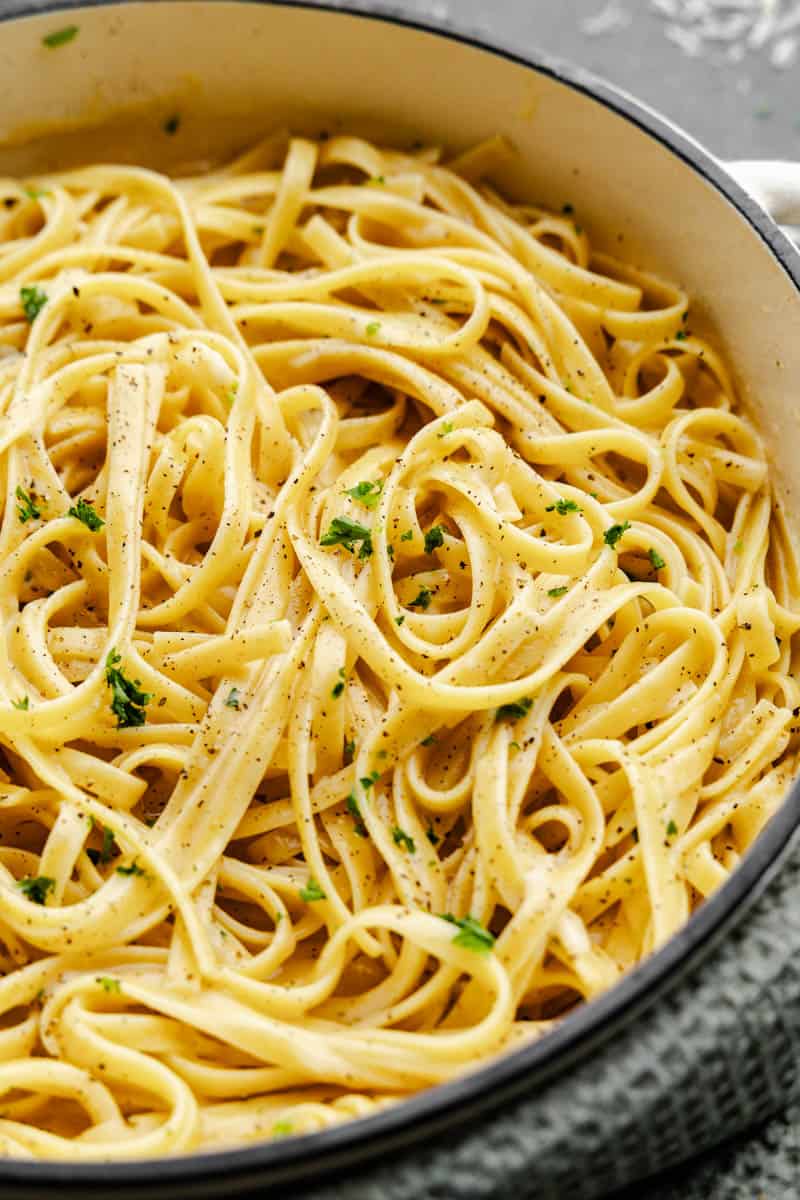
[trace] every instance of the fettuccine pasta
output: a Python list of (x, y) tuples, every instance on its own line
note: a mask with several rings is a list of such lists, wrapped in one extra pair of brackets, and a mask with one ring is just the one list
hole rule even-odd
[(594, 249), (574, 213), (506, 202), (486, 181), (504, 146), (496, 140), (444, 165), (437, 149), (390, 150), (345, 135), (317, 141), (275, 135), (224, 168), (170, 178), (147, 170), (106, 164), (0, 186), (0, 460), (4, 506), (0, 536), (0, 1150), (6, 1155), (89, 1161), (171, 1154), (305, 1132), (373, 1112), (544, 1033), (664, 943), (734, 869), (781, 801), (795, 770), (800, 699), (792, 637), (800, 627), (798, 565), (757, 430), (739, 410), (725, 358), (695, 331), (683, 291)]

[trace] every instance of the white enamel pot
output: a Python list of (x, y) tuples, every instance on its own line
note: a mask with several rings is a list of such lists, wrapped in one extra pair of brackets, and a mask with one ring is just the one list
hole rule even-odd
[[(0, 15), (0, 172), (18, 172), (101, 158), (163, 164), (216, 157), (281, 124), (306, 132), (346, 129), (388, 139), (441, 141), (456, 150), (497, 132), (508, 136), (520, 153), (501, 184), (513, 193), (555, 206), (571, 203), (594, 239), (627, 259), (678, 280), (694, 298), (693, 321), (713, 329), (735, 365), (740, 393), (767, 438), (778, 488), (790, 511), (796, 506), (800, 455), (800, 255), (763, 206), (783, 222), (800, 224), (800, 165), (746, 163), (728, 169), (663, 118), (581, 70), (393, 17), (305, 5), (197, 0), (154, 0), (70, 8), (6, 0)], [(800, 1057), (800, 922), (800, 873), (793, 850), (800, 795), (796, 787), (733, 877), (670, 943), (599, 1000), (574, 1013), (547, 1037), (450, 1083), (359, 1122), (244, 1149), (151, 1162), (80, 1165), (0, 1160), (0, 1196), (7, 1200), (47, 1197), (172, 1200), (270, 1194), (319, 1200), (475, 1200), (497, 1197), (589, 1199), (662, 1169), (767, 1116), (796, 1092)], [(52, 50), (41, 39), (70, 24), (79, 28), (73, 39)]]

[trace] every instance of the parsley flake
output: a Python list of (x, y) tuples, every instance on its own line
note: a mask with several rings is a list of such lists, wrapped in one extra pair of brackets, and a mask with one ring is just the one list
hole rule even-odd
[(371, 530), (364, 526), (345, 517), (338, 517), (333, 519), (327, 532), (320, 540), (320, 546), (342, 546), (352, 554), (357, 541), (361, 543), (359, 554), (359, 559), (365, 559), (371, 556), (373, 550)]
[(563, 585), (561, 586), (555, 587), (548, 590), (547, 595), (550, 597), (556, 598), (565, 595), (569, 589), (567, 585)]
[(81, 497), (76, 504), (69, 508), (67, 515), (81, 521), (91, 532), (96, 532), (104, 526), (105, 522), (94, 509), (92, 502), (87, 501)]
[(105, 679), (112, 692), (111, 710), (117, 718), (117, 728), (134, 727), (144, 725), (146, 718), (145, 707), (152, 698), (152, 695), (141, 691), (138, 685), (139, 681), (128, 680), (118, 665), (121, 661), (121, 655), (112, 648), (106, 659)]
[(444, 530), (442, 526), (437, 525), (429, 529), (424, 536), (424, 548), (426, 554), (432, 554), (435, 549), (443, 546), (444, 542)]
[(414, 600), (410, 602), (409, 607), (414, 608), (419, 608), (425, 610), (431, 605), (432, 593), (428, 588), (422, 587)]
[(240, 709), (240, 690), (234, 686), (231, 689), (229, 694), (224, 702), (225, 706), (238, 710)]
[(495, 717), (496, 722), (507, 720), (513, 722), (525, 717), (529, 712), (533, 704), (533, 699), (528, 697), (523, 697), (520, 701), (508, 703), (501, 706), (497, 709)]
[(145, 871), (141, 868), (135, 860), (132, 863), (126, 866), (122, 865), (116, 867), (116, 873), (128, 877), (138, 876), (140, 877), (145, 875)]
[(657, 570), (663, 569), (666, 565), (665, 561), (661, 555), (652, 547), (647, 551), (647, 555), (653, 568)]
[(674, 820), (670, 820), (666, 828), (666, 833), (668, 837), (672, 837), (676, 836), (678, 832), (678, 828)]
[(440, 915), (442, 919), (458, 927), (459, 931), (453, 938), (454, 944), (481, 954), (487, 954), (491, 952), (494, 946), (495, 940), (493, 935), (481, 925), (479, 921), (471, 916), (458, 918), (449, 913)]
[[(102, 848), (100, 851), (88, 850), (88, 854), (94, 864), (104, 864), (110, 861), (117, 851), (113, 832), (108, 826), (100, 826), (103, 836)], [(90, 814), (90, 827), (93, 829), (97, 826)]]
[(346, 806), (355, 823), (355, 831), (358, 836), (366, 838), (368, 836), (368, 832), (363, 820), (357, 799), (354, 793), (351, 792), (346, 799)]
[(45, 35), (42, 39), (42, 44), (47, 48), (51, 49), (58, 48), (74, 40), (79, 31), (79, 27), (75, 25), (69, 25)]
[(345, 494), (361, 504), (367, 509), (372, 510), (377, 506), (383, 487), (382, 481), (361, 481), (355, 487), (345, 490)]
[(35, 503), (31, 495), (18, 485), (15, 491), (15, 496), (20, 503), (17, 506), (17, 511), (18, 517), (21, 523), (25, 523), (30, 519), (38, 520), (41, 516), (41, 512)]
[(437, 437), (442, 438), (448, 434), (453, 432), (454, 426), (452, 422), (445, 422), (442, 426), (441, 430), (437, 433)]
[(438, 844), (441, 840), (440, 836), (436, 833), (432, 826), (429, 826), (426, 832), (426, 836), (430, 844), (434, 846)]
[(275, 1123), (272, 1128), (272, 1137), (281, 1137), (293, 1134), (294, 1130), (292, 1123), (286, 1120), (282, 1120)]
[(102, 976), (97, 978), (97, 982), (102, 986), (103, 990), (107, 993), (120, 993), (121, 989), (121, 985), (119, 980), (112, 977)]
[(367, 776), (361, 777), (359, 781), (364, 791), (368, 791), (380, 778), (380, 772), (373, 771)]
[(299, 890), (300, 899), (306, 902), (314, 902), (326, 899), (326, 894), (314, 876), (310, 877), (307, 885)]
[(377, 335), (381, 327), (380, 322), (376, 321), (372, 321), (366, 325), (366, 334), (371, 337)]
[(55, 879), (45, 876), (29, 877), (17, 881), (17, 886), (30, 901), (41, 905), (46, 903), (47, 895), (55, 886)]
[(338, 673), (340, 677), (338, 682), (334, 686), (331, 693), (333, 698), (339, 698), (344, 691), (346, 678), (344, 668), (340, 668)]
[(47, 301), (48, 297), (46, 293), (36, 285), (30, 286), (22, 286), (20, 289), (20, 299), (25, 317), (31, 325)]
[(404, 542), (411, 541), (413, 538), (413, 530), (410, 528), (400, 535), (400, 540)]
[(435, 734), (431, 734), (422, 740), (420, 744), (424, 747), (429, 747), (429, 746), (437, 743), (438, 739)]
[(546, 507), (545, 512), (556, 512), (560, 515), (565, 515), (572, 512), (582, 512), (579, 506), (574, 500), (561, 498), (553, 504)]
[(414, 839), (399, 827), (395, 826), (393, 829), (392, 834), (395, 844), (404, 846), (409, 853), (414, 854), (416, 849)]
[(28, 695), (26, 695), (20, 699), (12, 701), (12, 706), (16, 709), (23, 711), (29, 711), (29, 699)]
[(612, 548), (616, 546), (618, 542), (627, 530), (632, 527), (629, 521), (615, 524), (605, 531), (603, 537), (605, 544)]

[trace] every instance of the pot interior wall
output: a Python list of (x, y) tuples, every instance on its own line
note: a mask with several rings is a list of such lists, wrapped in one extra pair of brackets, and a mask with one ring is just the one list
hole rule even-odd
[[(0, 170), (15, 173), (104, 158), (164, 165), (212, 160), (283, 124), (302, 132), (352, 130), (396, 141), (432, 140), (456, 149), (498, 132), (510, 137), (520, 154), (501, 182), (512, 193), (560, 207), (569, 201), (595, 240), (630, 261), (661, 271), (687, 288), (698, 303), (698, 322), (714, 326), (736, 368), (741, 389), (769, 442), (784, 497), (792, 509), (800, 433), (794, 393), (800, 379), (800, 296), (790, 277), (746, 219), (699, 173), (637, 124), (551, 76), (470, 45), (383, 20), (268, 4), (163, 0), (56, 12), (7, 22), (0, 27), (0, 78), (4, 82), (0, 121)], [(48, 50), (41, 38), (68, 24), (78, 25), (78, 35), (66, 45)], [(166, 120), (180, 115), (178, 133), (165, 133)]]

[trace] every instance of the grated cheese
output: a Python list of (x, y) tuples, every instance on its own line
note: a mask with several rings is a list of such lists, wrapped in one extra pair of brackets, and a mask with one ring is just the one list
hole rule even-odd
[(762, 53), (767, 56), (771, 65), (778, 69), (787, 69), (797, 61), (800, 41), (791, 31), (800, 30), (800, 0), (650, 0), (648, 8), (662, 19), (664, 36), (690, 57), (710, 56), (736, 62), (742, 61), (747, 54)]

